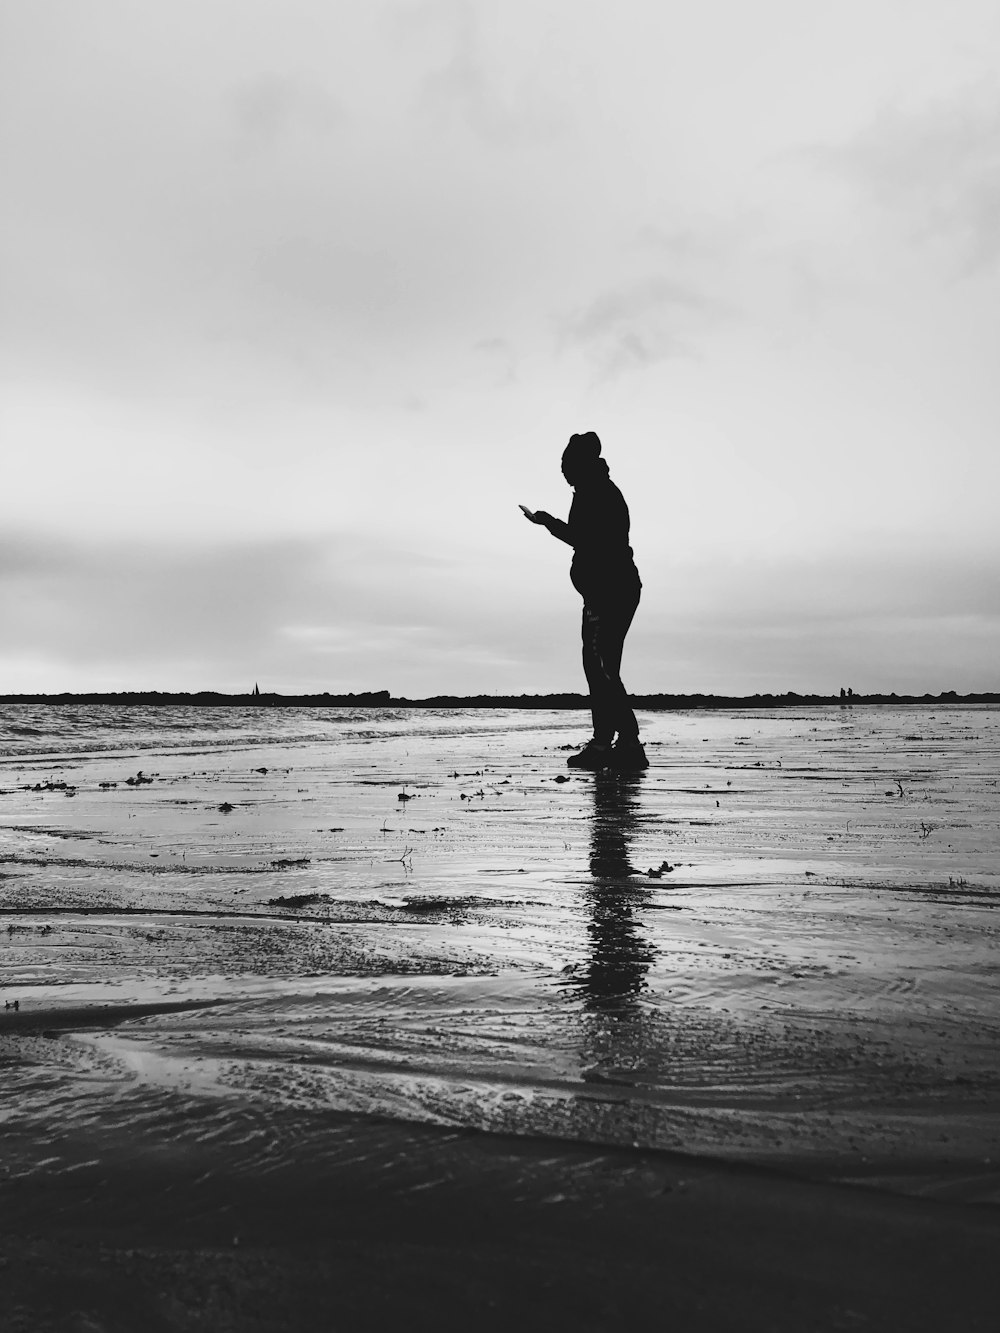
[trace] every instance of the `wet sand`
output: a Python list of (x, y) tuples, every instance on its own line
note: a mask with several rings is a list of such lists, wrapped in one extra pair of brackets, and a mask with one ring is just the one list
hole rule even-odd
[[(441, 1328), (614, 1330), (639, 1322), (697, 1330), (993, 1330), (996, 1318), (998, 1225), (994, 1210), (795, 1180), (758, 1170), (675, 1157), (328, 1117), (291, 1118), (282, 1124), (282, 1162), (251, 1172), (231, 1141), (198, 1141), (194, 1123), (183, 1147), (164, 1151), (151, 1134), (88, 1145), (92, 1157), (70, 1176), (40, 1175), (6, 1184), (0, 1234), (5, 1331), (179, 1329), (250, 1330)], [(242, 1125), (245, 1141), (264, 1130), (248, 1112)], [(306, 1154), (320, 1130), (324, 1144), (317, 1158)]]
[[(220, 746), (151, 729), (141, 743), (6, 756), (0, 770), (0, 982), (8, 1010), (0, 1011), (4, 1071), (2, 1231), (23, 1328), (40, 1327), (55, 1274), (92, 1292), (74, 1299), (96, 1327), (134, 1327), (134, 1310), (155, 1327), (383, 1327), (408, 1314), (566, 1322), (599, 1329), (657, 1309), (691, 1327), (941, 1327), (948, 1309), (970, 1328), (991, 1309), (1000, 1181), (996, 901), (1000, 901), (1000, 715), (995, 709), (873, 709), (646, 716), (650, 772), (631, 779), (569, 773), (563, 750), (586, 736), (584, 718), (570, 714), (390, 715), (302, 737), (302, 720)], [(340, 1323), (324, 1323), (324, 1304), (336, 1288)]]

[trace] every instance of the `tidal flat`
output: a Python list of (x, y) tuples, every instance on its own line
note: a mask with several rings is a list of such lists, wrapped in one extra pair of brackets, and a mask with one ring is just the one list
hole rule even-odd
[[(754, 1200), (791, 1190), (810, 1216), (855, 1209), (849, 1233), (880, 1208), (958, 1236), (956, 1217), (995, 1244), (1000, 1193), (1000, 981), (997, 966), (1000, 889), (1000, 710), (993, 707), (856, 707), (641, 714), (650, 770), (633, 776), (574, 772), (564, 759), (589, 733), (584, 713), (499, 710), (121, 708), (17, 705), (0, 714), (0, 1045), (5, 1093), (0, 1114), (7, 1216), (25, 1221), (43, 1195), (70, 1219), (75, 1191), (115, 1178), (134, 1230), (153, 1225), (124, 1183), (122, 1162), (173, 1163), (178, 1179), (226, 1181), (188, 1226), (263, 1178), (305, 1201), (312, 1176), (332, 1173), (346, 1196), (374, 1198), (390, 1176), (407, 1199), (434, 1188), (514, 1206), (587, 1208), (717, 1188), (722, 1171), (730, 1207), (754, 1171), (771, 1182)], [(760, 1327), (793, 1327), (805, 1308), (776, 1291)], [(232, 1327), (284, 1327), (281, 1311), (255, 1325), (244, 1310)], [(929, 1267), (913, 1300), (929, 1319)], [(164, 1327), (197, 1327), (178, 1306)], [(698, 1324), (727, 1328), (725, 1310)]]

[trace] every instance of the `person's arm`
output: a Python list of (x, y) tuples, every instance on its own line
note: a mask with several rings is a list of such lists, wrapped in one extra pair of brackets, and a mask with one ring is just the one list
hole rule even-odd
[(554, 537), (568, 544), (573, 545), (568, 523), (552, 516), (544, 511), (538, 511), (537, 517)]
[(546, 527), (551, 534), (560, 540), (568, 544), (573, 544), (568, 523), (553, 517), (545, 511), (530, 511), (526, 506), (522, 505), (520, 507), (529, 521)]

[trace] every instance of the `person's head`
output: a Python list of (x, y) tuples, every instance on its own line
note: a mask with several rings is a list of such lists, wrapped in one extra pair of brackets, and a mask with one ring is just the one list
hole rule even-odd
[(578, 482), (594, 471), (601, 454), (601, 441), (595, 432), (590, 431), (572, 435), (562, 455), (561, 466), (564, 477), (571, 486), (575, 486)]

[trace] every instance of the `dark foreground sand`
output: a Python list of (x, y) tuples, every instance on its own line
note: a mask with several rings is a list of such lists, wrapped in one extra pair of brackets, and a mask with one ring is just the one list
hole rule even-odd
[(654, 1327), (704, 1330), (995, 1330), (1000, 1292), (1000, 1215), (991, 1207), (898, 1197), (867, 1189), (805, 1182), (762, 1171), (651, 1153), (601, 1149), (329, 1118), (323, 1125), (288, 1127), (288, 1133), (321, 1131), (328, 1149), (319, 1165), (301, 1159), (260, 1174), (226, 1169), (225, 1151), (210, 1143), (167, 1152), (154, 1139), (121, 1141), (119, 1150), (48, 1182), (36, 1175), (4, 1184), (0, 1217), (0, 1329), (13, 1330), (333, 1330), (421, 1328), (617, 1329), (641, 1321)]

